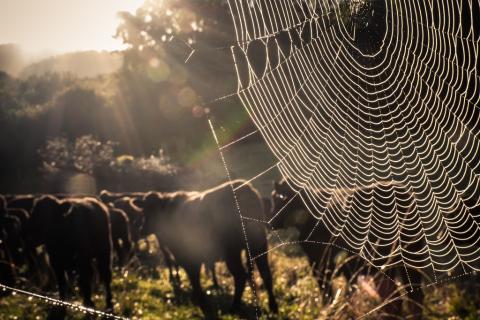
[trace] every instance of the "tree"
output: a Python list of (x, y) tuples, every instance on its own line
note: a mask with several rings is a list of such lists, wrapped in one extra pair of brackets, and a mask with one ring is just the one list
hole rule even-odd
[(223, 0), (167, 0), (163, 1), (146, 1), (142, 7), (134, 14), (124, 12), (118, 13), (122, 21), (116, 33), (130, 48), (125, 52), (124, 69), (139, 72), (153, 81), (166, 86), (175, 87), (186, 83), (204, 98), (218, 97), (227, 91), (231, 93), (235, 86), (235, 77), (233, 61), (231, 57), (230, 46), (233, 42), (234, 29), (231, 21), (227, 2)]
[[(133, 121), (141, 132), (140, 136), (149, 141), (145, 144), (152, 147), (159, 138), (174, 157), (182, 158), (200, 148), (205, 148), (205, 141), (211, 141), (211, 135), (204, 117), (209, 114), (211, 107), (203, 103), (234, 92), (236, 88), (236, 73), (230, 47), (234, 41), (234, 30), (227, 1), (217, 0), (204, 1), (192, 0), (167, 0), (163, 1), (147, 1), (133, 14), (126, 12), (119, 13), (122, 21), (116, 33), (130, 48), (125, 51), (124, 66), (120, 76), (121, 87)], [(224, 103), (215, 115), (231, 119), (232, 108)]]
[(49, 136), (56, 136), (64, 133), (70, 140), (87, 134), (99, 134), (102, 127), (103, 114), (105, 110), (105, 100), (97, 94), (94, 90), (77, 86), (73, 86), (55, 98), (52, 106), (44, 115), (45, 119), (44, 121), (47, 126)]

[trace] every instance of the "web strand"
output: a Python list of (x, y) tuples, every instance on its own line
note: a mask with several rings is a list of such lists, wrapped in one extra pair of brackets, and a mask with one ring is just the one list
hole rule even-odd
[[(275, 165), (318, 222), (310, 234), (321, 224), (332, 234), (344, 240), (351, 248), (379, 268), (388, 259), (409, 268), (431, 269), (436, 282), (438, 274), (451, 272), (460, 268), (464, 274), (480, 269), (480, 239), (479, 214), (475, 211), (480, 204), (480, 96), (479, 47), (480, 29), (471, 14), (474, 6), (480, 7), (479, 0), (408, 2), (394, 0), (376, 1), (359, 1), (359, 5), (367, 7), (370, 2), (376, 11), (385, 12), (374, 21), (367, 17), (359, 17), (341, 4), (349, 1), (304, 1), (284, 0), (273, 3), (268, 1), (229, 0), (240, 53), (247, 66), (236, 65), (239, 82), (237, 94), (260, 134), (278, 161)], [(393, 181), (399, 184), (366, 191), (365, 187), (381, 181)], [(355, 190), (343, 205), (341, 196), (333, 190)], [(249, 50), (253, 45), (265, 48), (265, 55), (252, 56)], [(361, 38), (364, 31), (378, 32), (375, 39)], [(412, 252), (408, 245), (413, 242), (423, 244), (417, 252)], [(270, 222), (289, 211), (282, 207)], [(375, 25), (375, 29), (369, 29), (369, 23)], [(236, 140), (226, 146), (234, 147)], [(331, 190), (323, 194), (317, 190)], [(259, 179), (261, 173), (250, 180)]]

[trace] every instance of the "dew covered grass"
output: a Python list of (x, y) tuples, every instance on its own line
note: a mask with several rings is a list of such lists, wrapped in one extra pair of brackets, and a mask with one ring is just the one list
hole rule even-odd
[[(383, 310), (367, 314), (382, 302), (375, 290), (375, 285), (371, 279), (365, 279), (349, 285), (347, 280), (342, 277), (333, 278), (335, 295), (334, 299), (326, 299), (319, 288), (306, 259), (299, 252), (298, 248), (291, 247), (273, 251), (270, 255), (271, 266), (274, 273), (274, 287), (279, 307), (279, 315), (268, 314), (267, 296), (257, 271), (255, 277), (258, 299), (255, 299), (251, 289), (248, 285), (243, 298), (244, 305), (238, 314), (229, 314), (229, 308), (233, 293), (233, 280), (223, 263), (217, 263), (216, 269), (221, 289), (214, 289), (211, 278), (205, 271), (202, 275), (202, 283), (211, 303), (218, 311), (219, 319), (255, 319), (258, 312), (260, 319), (354, 319), (364, 316), (363, 319), (377, 319)], [(167, 270), (163, 267), (155, 278), (141, 270), (124, 272), (116, 271), (114, 276), (113, 287), (115, 302), (115, 314), (133, 319), (202, 319), (202, 312), (191, 301), (189, 283), (185, 273), (180, 271), (181, 285), (175, 290), (170, 283)], [(424, 310), (424, 319), (479, 319), (480, 315), (478, 310), (480, 286), (476, 277), (472, 277), (424, 289), (426, 296)], [(0, 298), (0, 319), (45, 319), (51, 306), (39, 299), (16, 294)], [(86, 319), (85, 314), (69, 309), (66, 319)], [(94, 296), (94, 301), (99, 309), (104, 307), (102, 294), (99, 287)], [(71, 301), (81, 303), (78, 288), (74, 288), (74, 296)]]

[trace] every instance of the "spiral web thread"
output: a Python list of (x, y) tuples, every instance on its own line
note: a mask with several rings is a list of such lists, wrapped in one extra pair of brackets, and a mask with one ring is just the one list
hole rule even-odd
[[(479, 0), (427, 0), (423, 1), (391, 0), (228, 0), (236, 35), (236, 43), (232, 48), (238, 76), (238, 95), (258, 130), (225, 146), (219, 146), (220, 151), (259, 131), (279, 162), (255, 176), (252, 180), (275, 168), (279, 169), (314, 217), (336, 237), (341, 237), (350, 247), (345, 249), (357, 254), (381, 270), (385, 263), (402, 263), (407, 266), (432, 270), (437, 284), (445, 280), (437, 280), (436, 274), (460, 268), (462, 274), (467, 275), (480, 269), (480, 209), (480, 141)], [(385, 33), (372, 52), (357, 46), (357, 28), (365, 27), (365, 21), (357, 22), (355, 16), (371, 3), (380, 3), (385, 5)], [(121, 317), (0, 284), (0, 290), (18, 293), (83, 312), (117, 319)], [(422, 249), (408, 250), (411, 242), (423, 244)], [(274, 218), (288, 211), (281, 208)], [(307, 238), (295, 243), (312, 241)], [(318, 245), (336, 245), (324, 242)]]
[[(351, 249), (376, 267), (399, 263), (405, 266), (431, 271), (437, 283), (437, 275), (457, 271), (465, 275), (480, 269), (480, 176), (480, 151), (479, 0), (430, 0), (423, 1), (389, 0), (302, 0), (228, 0), (238, 42), (232, 48), (238, 79), (237, 94), (253, 122), (278, 161), (272, 168), (278, 168), (313, 216), (335, 237), (341, 237)], [(381, 10), (380, 23), (369, 17), (377, 15)], [(274, 218), (287, 213), (282, 208)], [(376, 31), (379, 25), (385, 33)]]

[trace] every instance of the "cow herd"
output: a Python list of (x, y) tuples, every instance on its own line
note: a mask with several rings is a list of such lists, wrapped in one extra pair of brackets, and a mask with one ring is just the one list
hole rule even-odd
[[(190, 281), (193, 299), (200, 307), (207, 318), (214, 318), (216, 313), (209, 304), (200, 283), (200, 274), (202, 265), (211, 270), (216, 284), (214, 268), (215, 262), (224, 262), (234, 279), (234, 292), (232, 312), (239, 309), (243, 292), (256, 266), (263, 281), (263, 288), (267, 291), (269, 308), (272, 313), (276, 313), (278, 308), (273, 288), (273, 281), (268, 259), (267, 224), (260, 222), (270, 220), (274, 229), (286, 227), (286, 222), (274, 216), (287, 202), (299, 206), (303, 205), (290, 200), (295, 194), (284, 183), (276, 184), (271, 199), (262, 199), (258, 191), (244, 180), (235, 180), (204, 191), (182, 191), (167, 193), (154, 192), (114, 193), (105, 190), (96, 196), (46, 195), (0, 196), (0, 283), (11, 286), (17, 285), (20, 277), (37, 284), (44, 278), (51, 280), (40, 284), (44, 286), (56, 286), (61, 300), (68, 299), (71, 279), (77, 279), (84, 305), (93, 308), (92, 287), (96, 273), (104, 289), (107, 312), (113, 312), (111, 281), (112, 277), (112, 263), (123, 267), (138, 254), (138, 244), (147, 236), (154, 234), (173, 282), (176, 273), (172, 269), (180, 267), (184, 269)], [(302, 245), (312, 266), (319, 265), (322, 250), (313, 250), (312, 242)], [(294, 225), (302, 234), (314, 221), (308, 219)], [(243, 251), (251, 258), (245, 266), (242, 260)], [(328, 292), (328, 288), (318, 277), (319, 283)], [(291, 208), (291, 213), (299, 212), (301, 208)], [(420, 303), (424, 296), (412, 297)]]
[[(237, 199), (233, 198), (232, 187), (242, 185), (244, 181), (238, 180), (202, 192), (146, 193), (114, 193), (103, 190), (98, 196), (44, 195), (0, 196), (0, 268), (0, 283), (11, 286), (15, 286), (19, 278), (37, 281), (41, 272), (52, 280), (62, 301), (68, 298), (70, 279), (77, 278), (84, 305), (93, 308), (92, 293), (93, 278), (96, 273), (105, 290), (105, 302), (108, 313), (113, 311), (111, 283), (112, 277), (112, 262), (122, 267), (136, 254), (137, 244), (148, 235), (155, 234), (172, 280), (175, 273), (174, 268), (182, 267), (188, 276), (193, 290), (193, 298), (207, 317), (213, 317), (213, 312), (200, 285), (200, 273), (202, 265), (210, 269), (216, 282), (214, 268), (215, 262), (224, 261), (234, 279), (235, 289), (232, 310), (238, 310), (243, 292), (253, 268), (249, 263), (246, 271), (242, 262), (242, 251), (252, 256), (267, 252), (267, 237), (265, 226), (241, 221), (235, 201), (242, 201), (243, 215), (259, 220), (264, 219), (263, 204), (258, 192), (249, 185), (237, 193)], [(278, 308), (273, 292), (273, 283), (267, 253), (255, 260), (269, 298), (269, 305), (272, 312), (277, 312)], [(247, 234), (249, 242), (244, 241)]]

